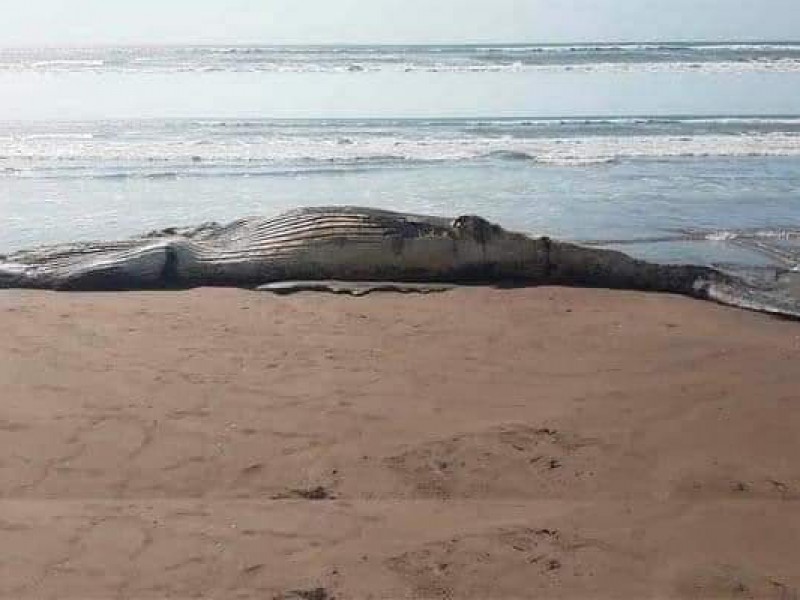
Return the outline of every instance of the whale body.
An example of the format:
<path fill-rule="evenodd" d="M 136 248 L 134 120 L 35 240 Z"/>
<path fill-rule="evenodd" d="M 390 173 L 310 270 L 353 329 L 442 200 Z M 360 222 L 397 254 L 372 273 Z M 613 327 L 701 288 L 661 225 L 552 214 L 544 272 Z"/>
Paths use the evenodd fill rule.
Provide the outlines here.
<path fill-rule="evenodd" d="M 28 288 L 62 290 L 122 290 L 233 286 L 254 288 L 266 284 L 288 281 L 427 282 L 466 284 L 570 285 L 669 292 L 790 316 L 800 315 L 792 299 L 765 288 L 756 288 L 720 270 L 705 266 L 653 264 L 616 251 L 584 246 L 509 231 L 480 217 L 468 215 L 451 219 L 348 206 L 297 209 L 273 218 L 245 218 L 226 225 L 209 224 L 185 229 L 171 228 L 119 241 L 74 243 L 24 250 L 0 257 L 0 288 Z"/>

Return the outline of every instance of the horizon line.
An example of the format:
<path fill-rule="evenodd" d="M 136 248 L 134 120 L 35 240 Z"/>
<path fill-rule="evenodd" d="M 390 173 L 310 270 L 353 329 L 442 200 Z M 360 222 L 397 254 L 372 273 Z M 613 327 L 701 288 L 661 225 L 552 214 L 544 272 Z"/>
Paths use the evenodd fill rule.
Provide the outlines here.
<path fill-rule="evenodd" d="M 762 39 L 758 38 L 740 39 L 669 39 L 650 39 L 583 40 L 561 41 L 526 41 L 514 40 L 464 41 L 367 42 L 285 42 L 269 43 L 265 41 L 231 41 L 227 40 L 185 41 L 127 41 L 71 42 L 0 44 L 1 49 L 56 49 L 79 48 L 127 48 L 204 47 L 223 46 L 239 48 L 258 47 L 270 48 L 313 47 L 323 48 L 328 47 L 439 47 L 443 46 L 466 47 L 497 46 L 599 46 L 661 44 L 703 45 L 726 44 L 738 44 L 747 45 L 770 44 L 779 45 L 800 44 L 800 39 Z"/>
<path fill-rule="evenodd" d="M 425 121 L 439 122 L 454 121 L 599 121 L 619 119 L 651 119 L 684 120 L 688 121 L 714 119 L 785 119 L 800 120 L 800 112 L 793 113 L 611 113 L 543 116 L 539 115 L 514 115 L 434 116 L 370 116 L 366 117 L 342 116 L 313 116 L 291 117 L 247 116 L 200 116 L 119 118 L 52 119 L 48 118 L 36 119 L 0 119 L 1 124 L 25 124 L 78 123 L 82 124 L 106 122 L 111 123 L 123 121 L 156 122 L 192 121 L 199 122 L 207 121 L 216 122 L 304 122 L 326 121 L 351 122 Z"/>

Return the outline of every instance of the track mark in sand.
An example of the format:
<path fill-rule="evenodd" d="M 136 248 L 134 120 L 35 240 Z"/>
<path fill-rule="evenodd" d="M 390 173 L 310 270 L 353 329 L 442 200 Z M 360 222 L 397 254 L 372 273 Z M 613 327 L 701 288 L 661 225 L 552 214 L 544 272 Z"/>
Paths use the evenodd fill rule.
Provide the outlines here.
<path fill-rule="evenodd" d="M 30 424 L 6 420 L 7 419 L 0 419 L 0 432 L 6 432 L 15 433 L 25 431 L 31 429 L 32 426 Z"/>
<path fill-rule="evenodd" d="M 165 416 L 167 420 L 179 421 L 190 418 L 199 419 L 203 419 L 212 415 L 212 410 L 207 406 L 203 405 L 193 408 L 188 408 L 174 409 L 167 412 Z"/>
<path fill-rule="evenodd" d="M 25 524 L 6 520 L 0 518 L 0 532 L 9 533 L 27 532 L 32 528 L 30 526 Z"/>
<path fill-rule="evenodd" d="M 98 589 L 108 590 L 107 597 L 127 597 L 125 591 L 134 585 L 137 573 L 137 564 L 143 554 L 147 552 L 154 542 L 152 525 L 137 517 L 105 516 L 64 518 L 71 526 L 64 535 L 56 534 L 51 542 L 53 546 L 50 557 L 40 562 L 36 576 L 22 587 L 20 597 L 35 593 L 37 597 L 56 597 L 49 591 L 58 589 L 58 596 L 83 597 L 87 595 L 85 586 L 89 582 Z M 74 582 L 65 590 L 63 580 L 65 576 Z M 22 555 L 27 560 L 31 560 L 31 556 Z"/>
<path fill-rule="evenodd" d="M 294 590 L 273 596 L 272 600 L 335 600 L 335 597 L 325 588 L 320 587 L 306 590 Z"/>
<path fill-rule="evenodd" d="M 240 570 L 243 575 L 254 575 L 262 571 L 266 568 L 266 565 L 262 563 L 256 563 L 258 564 L 253 564 L 245 567 Z"/>
<path fill-rule="evenodd" d="M 527 590 L 530 595 L 573 592 L 578 596 L 582 590 L 588 594 L 597 583 L 597 577 L 623 569 L 634 574 L 629 579 L 636 585 L 636 569 L 642 573 L 637 585 L 646 586 L 648 581 L 646 572 L 631 555 L 617 551 L 600 541 L 585 539 L 551 528 L 505 527 L 481 533 L 456 536 L 450 539 L 432 542 L 387 560 L 387 566 L 405 580 L 417 595 L 427 598 L 485 598 L 518 597 L 520 590 Z"/>
<path fill-rule="evenodd" d="M 412 488 L 414 496 L 426 498 L 450 498 L 539 497 L 570 490 L 593 490 L 598 484 L 598 471 L 604 462 L 608 463 L 606 447 L 598 441 L 550 428 L 537 428 L 524 425 L 508 425 L 477 432 L 459 434 L 449 438 L 425 443 L 385 459 L 385 464 Z"/>
<path fill-rule="evenodd" d="M 680 597 L 699 600 L 709 598 L 751 599 L 756 597 L 760 600 L 800 600 L 800 591 L 781 581 L 780 578 L 767 576 L 749 569 L 731 565 L 718 566 L 696 569 L 682 574 L 674 580 L 674 589 Z"/>
<path fill-rule="evenodd" d="M 93 494 L 102 487 L 101 496 L 110 492 L 116 496 L 124 494 L 127 479 L 126 474 L 129 464 L 143 452 L 151 442 L 158 426 L 157 422 L 130 415 L 110 413 L 88 415 L 78 421 L 65 437 L 52 439 L 50 445 L 54 455 L 31 462 L 27 460 L 27 468 L 36 471 L 29 480 L 8 491 L 6 496 L 45 494 L 80 495 Z"/>
<path fill-rule="evenodd" d="M 241 469 L 240 474 L 243 477 L 250 477 L 255 476 L 259 474 L 264 471 L 265 465 L 261 462 L 253 463 Z"/>
<path fill-rule="evenodd" d="M 796 479 L 761 475 L 757 476 L 752 476 L 745 474 L 720 474 L 718 470 L 706 474 L 700 473 L 687 476 L 676 483 L 674 487 L 674 495 L 680 498 L 711 499 L 776 500 L 786 500 L 791 501 L 800 500 L 800 479 Z"/>
<path fill-rule="evenodd" d="M 336 497 L 332 491 L 323 486 L 316 486 L 318 487 L 308 488 L 292 489 L 272 496 L 271 499 L 276 500 L 282 500 L 297 499 L 317 501 L 326 500 L 334 500 Z"/>

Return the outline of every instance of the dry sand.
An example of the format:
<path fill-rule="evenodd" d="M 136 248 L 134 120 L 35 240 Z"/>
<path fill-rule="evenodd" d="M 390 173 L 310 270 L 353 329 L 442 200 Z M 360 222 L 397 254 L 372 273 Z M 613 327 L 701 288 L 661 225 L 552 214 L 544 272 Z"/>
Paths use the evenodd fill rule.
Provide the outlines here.
<path fill-rule="evenodd" d="M 431 296 L 378 295 L 359 299 L 313 294 L 283 297 L 236 290 L 111 294 L 0 293 L 0 495 L 0 596 L 7 598 L 264 598 L 268 599 L 511 598 L 798 598 L 800 574 L 800 324 L 677 297 L 597 290 L 541 288 L 524 290 L 469 289 Z"/>

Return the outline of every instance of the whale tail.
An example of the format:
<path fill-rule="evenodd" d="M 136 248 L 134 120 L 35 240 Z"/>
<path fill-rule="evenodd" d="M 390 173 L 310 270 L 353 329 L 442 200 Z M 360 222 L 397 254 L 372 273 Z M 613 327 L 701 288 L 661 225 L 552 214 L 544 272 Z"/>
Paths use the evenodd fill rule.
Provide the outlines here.
<path fill-rule="evenodd" d="M 746 276 L 742 277 L 732 277 L 727 281 L 717 281 L 710 284 L 707 290 L 707 298 L 716 302 L 745 309 L 771 314 L 793 320 L 800 320 L 800 273 L 781 269 L 772 269 L 767 272 L 772 276 L 767 278 L 762 276 L 755 279 Z"/>
<path fill-rule="evenodd" d="M 549 278 L 553 283 L 560 284 L 583 285 L 589 287 L 597 287 L 678 293 L 695 297 L 706 297 L 705 290 L 710 283 L 726 282 L 732 279 L 727 275 L 710 267 L 691 265 L 667 265 L 651 263 L 633 258 L 621 252 L 596 248 L 590 248 L 568 243 L 551 241 L 549 253 Z"/>
<path fill-rule="evenodd" d="M 773 277 L 747 277 L 740 273 L 729 273 L 707 266 L 691 265 L 657 264 L 636 259 L 618 251 L 584 247 L 563 242 L 551 242 L 549 253 L 549 278 L 552 283 L 597 287 L 639 290 L 674 293 L 712 301 L 722 304 L 781 316 L 792 319 L 800 319 L 800 273 L 783 270 L 773 270 Z"/>

